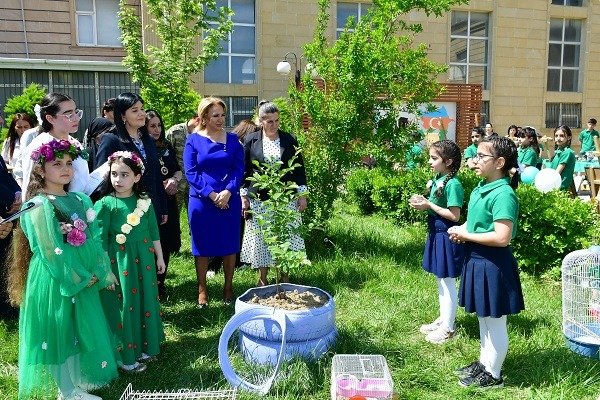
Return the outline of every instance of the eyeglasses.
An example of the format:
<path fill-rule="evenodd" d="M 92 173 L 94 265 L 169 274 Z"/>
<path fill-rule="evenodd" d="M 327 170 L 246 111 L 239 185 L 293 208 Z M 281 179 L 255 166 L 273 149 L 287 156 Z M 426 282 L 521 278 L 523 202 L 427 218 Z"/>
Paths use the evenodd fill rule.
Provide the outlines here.
<path fill-rule="evenodd" d="M 68 114 L 58 114 L 61 116 L 66 117 L 69 122 L 73 122 L 75 121 L 75 117 L 80 121 L 83 115 L 83 110 L 79 109 L 77 109 L 72 112 Z"/>
<path fill-rule="evenodd" d="M 477 153 L 476 154 L 473 158 L 472 158 L 474 162 L 485 161 L 485 157 L 496 158 L 495 156 L 489 154 Z"/>

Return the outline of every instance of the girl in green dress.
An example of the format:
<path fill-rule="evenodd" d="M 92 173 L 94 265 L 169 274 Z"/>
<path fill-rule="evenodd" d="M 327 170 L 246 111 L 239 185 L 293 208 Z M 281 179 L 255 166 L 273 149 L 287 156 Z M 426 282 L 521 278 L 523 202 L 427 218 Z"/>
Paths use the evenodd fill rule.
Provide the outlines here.
<path fill-rule="evenodd" d="M 132 372 L 143 372 L 146 368 L 146 362 L 153 361 L 160 351 L 159 345 L 165 340 L 158 297 L 157 273 L 164 273 L 165 266 L 154 209 L 149 198 L 142 192 L 140 182 L 144 169 L 143 161 L 135 154 L 127 151 L 120 151 L 112 154 L 108 160 L 110 171 L 103 185 L 102 191 L 108 193 L 94 205 L 102 226 L 102 242 L 109 255 L 113 271 L 119 282 L 116 292 L 103 293 L 102 301 L 111 329 L 119 338 L 122 344 L 121 355 L 123 363 L 121 369 Z"/>
<path fill-rule="evenodd" d="M 100 244 L 98 227 L 91 201 L 84 193 L 68 193 L 64 191 L 73 177 L 73 161 L 81 155 L 81 149 L 69 141 L 54 139 L 33 151 L 31 157 L 34 164 L 27 189 L 28 197 L 23 207 L 28 207 L 29 199 L 42 205 L 21 216 L 20 227 L 15 233 L 13 262 L 9 263 L 9 289 L 12 302 L 20 305 L 19 336 L 19 399 L 37 398 L 56 398 L 56 386 L 59 391 L 59 399 L 97 400 L 101 398 L 84 391 L 106 385 L 117 376 L 117 355 L 100 300 L 99 291 L 114 290 L 116 279 L 110 270 L 108 259 Z"/>

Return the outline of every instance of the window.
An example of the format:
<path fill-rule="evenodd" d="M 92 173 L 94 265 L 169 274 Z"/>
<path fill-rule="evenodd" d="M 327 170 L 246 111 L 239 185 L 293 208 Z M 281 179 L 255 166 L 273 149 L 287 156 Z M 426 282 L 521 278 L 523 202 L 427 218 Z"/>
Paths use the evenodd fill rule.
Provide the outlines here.
<path fill-rule="evenodd" d="M 551 4 L 555 5 L 570 6 L 575 6 L 579 7 L 583 6 L 583 0 L 552 0 L 551 3 Z"/>
<path fill-rule="evenodd" d="M 581 104 L 577 103 L 546 103 L 546 116 L 545 120 L 546 128 L 556 128 L 557 126 L 566 125 L 572 128 L 581 128 Z"/>
<path fill-rule="evenodd" d="M 103 46 L 120 47 L 122 46 L 120 38 L 121 32 L 118 25 L 119 0 L 76 0 L 75 4 L 76 10 L 77 44 L 83 46 Z"/>
<path fill-rule="evenodd" d="M 350 17 L 354 17 L 353 21 L 354 25 L 368 12 L 372 5 L 364 3 L 355 3 L 337 2 L 337 23 L 336 34 L 338 39 L 342 34 L 348 21 Z M 353 29 L 349 27 L 349 31 L 353 31 Z"/>
<path fill-rule="evenodd" d="M 490 102 L 488 101 L 482 101 L 482 105 L 480 115 L 480 126 L 484 127 L 487 122 L 491 121 L 490 116 Z"/>
<path fill-rule="evenodd" d="M 234 14 L 232 17 L 233 27 L 233 31 L 229 33 L 227 42 L 221 42 L 222 52 L 217 59 L 207 64 L 204 70 L 204 83 L 230 83 L 255 84 L 255 60 L 256 56 L 255 45 L 255 0 L 217 0 L 217 7 L 228 7 L 233 10 Z"/>
<path fill-rule="evenodd" d="M 488 73 L 489 25 L 489 13 L 461 12 L 452 12 L 451 23 L 450 51 L 449 70 L 449 80 L 453 82 L 477 84 L 482 84 L 484 89 L 488 89 Z"/>
<path fill-rule="evenodd" d="M 219 96 L 225 103 L 227 107 L 226 126 L 233 127 L 241 121 L 245 119 L 252 119 L 255 113 L 258 103 L 258 97 L 237 97 Z"/>
<path fill-rule="evenodd" d="M 581 42 L 582 22 L 578 20 L 556 19 L 550 19 L 547 88 L 548 91 L 569 92 L 579 92 L 579 87 L 580 54 L 581 48 Z"/>
<path fill-rule="evenodd" d="M 128 73 L 120 72 L 103 72 L 60 70 L 30 70 L 0 69 L 0 99 L 7 99 L 13 96 L 22 94 L 23 89 L 32 83 L 36 83 L 44 87 L 48 93 L 55 92 L 65 93 L 74 99 L 78 108 L 85 110 L 76 136 L 81 139 L 85 130 L 92 119 L 99 116 L 101 106 L 106 99 L 114 97 L 123 92 L 139 92 L 139 85 L 132 83 Z M 5 104 L 0 104 L 2 110 Z"/>

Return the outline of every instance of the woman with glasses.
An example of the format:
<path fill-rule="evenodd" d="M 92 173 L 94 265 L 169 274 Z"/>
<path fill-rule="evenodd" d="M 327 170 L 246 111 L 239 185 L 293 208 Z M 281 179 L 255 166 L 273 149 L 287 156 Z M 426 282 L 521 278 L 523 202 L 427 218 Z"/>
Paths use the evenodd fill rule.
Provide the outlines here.
<path fill-rule="evenodd" d="M 168 218 L 167 195 L 163 186 L 158 153 L 155 142 L 145 130 L 146 116 L 143 99 L 136 94 L 127 92 L 119 94 L 114 103 L 114 121 L 115 127 L 114 134 L 109 133 L 104 135 L 100 138 L 94 162 L 94 170 L 105 164 L 112 153 L 119 151 L 126 151 L 133 152 L 141 158 L 145 167 L 141 182 L 152 201 L 159 225 L 166 223 Z M 101 186 L 94 194 L 93 199 L 99 198 L 108 193 L 112 192 L 112 188 L 109 184 L 108 187 Z"/>
<path fill-rule="evenodd" d="M 74 100 L 69 95 L 58 93 L 50 93 L 45 96 L 40 105 L 41 132 L 23 151 L 21 156 L 23 173 L 21 185 L 22 188 L 27 188 L 29 183 L 31 173 L 34 163 L 31 159 L 31 153 L 53 139 L 69 141 L 80 148 L 81 144 L 70 135 L 77 132 L 83 111 L 77 108 Z M 87 161 L 81 157 L 73 160 L 73 169 L 74 174 L 68 188 L 72 192 L 83 192 L 88 182 L 89 172 Z M 24 189 L 22 193 L 22 198 L 25 199 L 26 194 Z"/>

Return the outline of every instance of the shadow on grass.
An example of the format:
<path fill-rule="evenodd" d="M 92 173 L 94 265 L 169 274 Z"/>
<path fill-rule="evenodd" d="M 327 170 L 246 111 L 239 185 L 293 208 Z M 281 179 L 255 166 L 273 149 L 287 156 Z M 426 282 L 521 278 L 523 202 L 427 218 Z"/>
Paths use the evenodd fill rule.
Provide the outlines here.
<path fill-rule="evenodd" d="M 512 386 L 530 387 L 539 389 L 548 386 L 579 386 L 596 388 L 594 395 L 597 395 L 597 389 L 600 385 L 600 366 L 598 360 L 582 356 L 573 352 L 564 345 L 550 350 L 523 352 L 518 353 L 509 351 L 508 355 L 503 366 L 503 372 L 507 378 L 507 383 Z"/>

